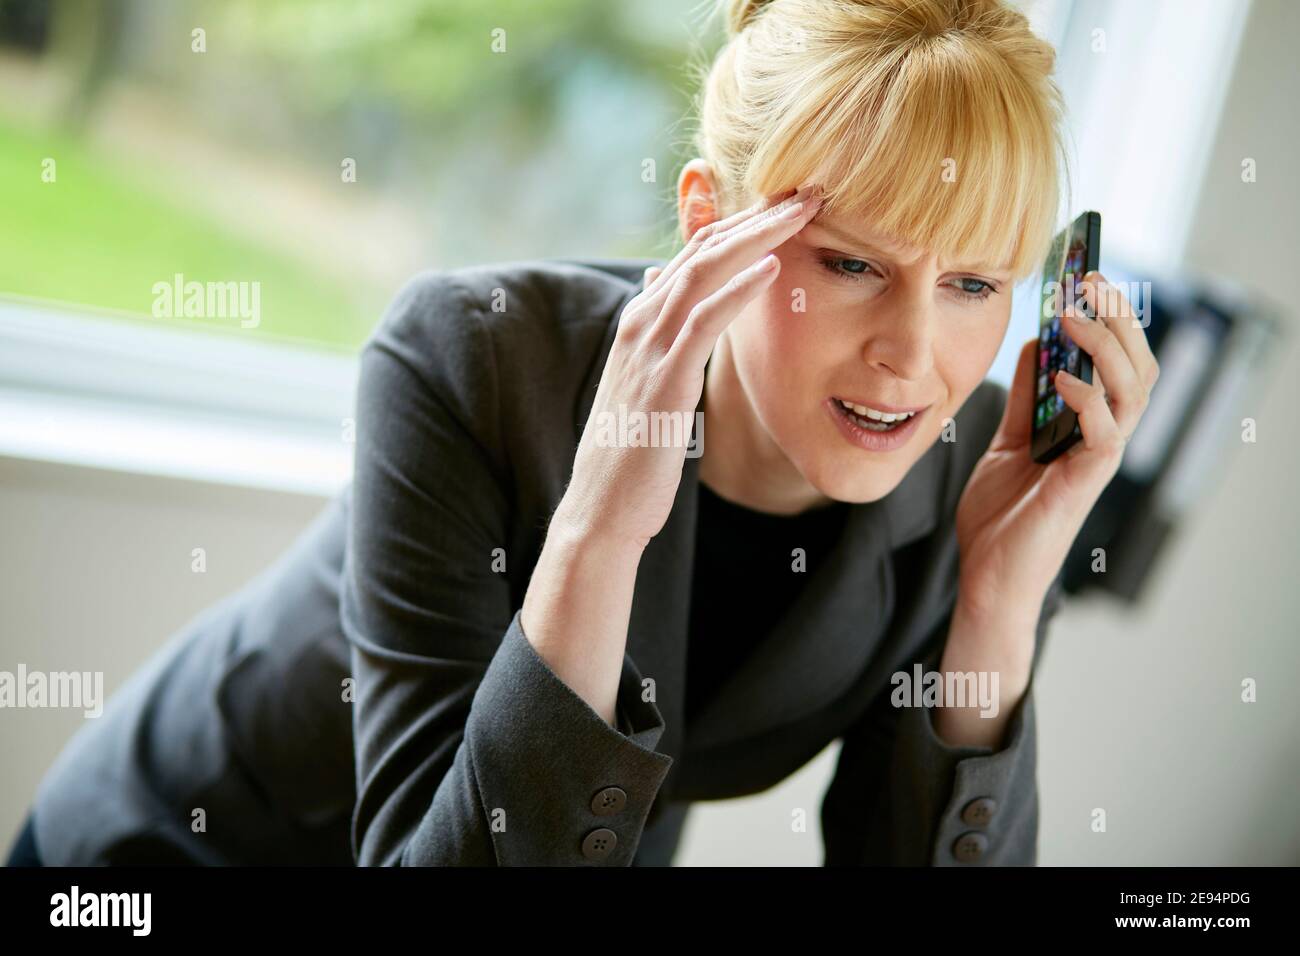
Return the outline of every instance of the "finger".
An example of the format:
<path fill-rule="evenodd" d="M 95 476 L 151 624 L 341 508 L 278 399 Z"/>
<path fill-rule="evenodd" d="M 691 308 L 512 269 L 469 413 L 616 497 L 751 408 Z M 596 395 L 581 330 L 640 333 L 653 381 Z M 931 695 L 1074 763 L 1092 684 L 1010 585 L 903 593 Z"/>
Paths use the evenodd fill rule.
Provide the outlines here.
<path fill-rule="evenodd" d="M 695 254 L 710 235 L 726 232 L 735 226 L 781 204 L 798 202 L 794 197 L 798 190 L 788 189 L 759 199 L 757 203 L 733 213 L 725 219 L 714 221 L 697 229 L 686 243 L 659 273 L 659 288 L 650 291 L 654 293 L 663 288 L 686 260 Z"/>
<path fill-rule="evenodd" d="M 1159 375 L 1159 367 L 1151 348 L 1142 323 L 1138 320 L 1130 302 L 1118 287 L 1110 284 L 1100 272 L 1094 271 L 1085 275 L 1080 287 L 1085 300 L 1099 320 L 1108 327 L 1118 340 L 1136 371 L 1138 379 L 1149 392 Z"/>
<path fill-rule="evenodd" d="M 631 323 L 634 311 L 631 307 L 632 303 L 643 302 L 647 297 L 649 288 L 662 271 L 662 267 L 650 266 L 644 269 L 641 285 L 632 300 L 620 315 L 619 324 L 621 328 Z"/>
<path fill-rule="evenodd" d="M 769 254 L 734 276 L 721 287 L 696 305 L 676 336 L 668 352 L 670 360 L 685 363 L 685 367 L 699 369 L 704 367 L 721 333 L 757 295 L 769 286 L 780 270 L 780 259 L 774 254 Z"/>
<path fill-rule="evenodd" d="M 1083 437 L 1082 449 L 1107 467 L 1111 467 L 1123 452 L 1125 441 L 1106 401 L 1104 391 L 1095 383 L 1089 384 L 1061 369 L 1055 376 L 1055 385 L 1058 392 L 1069 407 L 1076 412 Z M 1070 450 L 1070 455 L 1077 457 L 1080 452 L 1080 446 Z"/>
<path fill-rule="evenodd" d="M 1139 379 L 1129 355 L 1122 346 L 1116 334 L 1099 320 L 1089 319 L 1081 315 L 1071 306 L 1067 306 L 1062 312 L 1062 320 L 1068 334 L 1091 356 L 1094 367 L 1100 374 L 1102 395 L 1108 395 L 1113 407 L 1113 414 L 1121 433 L 1127 437 L 1135 430 L 1148 402 L 1148 390 Z"/>
<path fill-rule="evenodd" d="M 785 207 L 779 212 L 767 213 L 726 233 L 710 238 L 696 255 L 679 269 L 677 276 L 666 292 L 657 323 L 657 335 L 666 341 L 675 338 L 692 309 L 700 302 L 721 288 L 741 271 L 784 243 L 803 228 L 815 213 L 820 203 L 815 199 Z"/>
<path fill-rule="evenodd" d="M 1032 411 L 1038 361 L 1038 338 L 1032 338 L 1025 342 L 1020 351 L 1009 395 L 996 433 L 990 447 L 997 448 L 1009 448 L 1027 445 L 1031 441 Z"/>
<path fill-rule="evenodd" d="M 656 297 L 667 288 L 684 264 L 693 258 L 711 241 L 719 241 L 714 238 L 734 235 L 737 230 L 760 222 L 767 218 L 777 215 L 808 198 L 816 188 L 812 183 L 798 190 L 787 190 L 769 197 L 725 219 L 711 223 L 697 230 L 683 249 L 669 262 L 651 294 Z"/>

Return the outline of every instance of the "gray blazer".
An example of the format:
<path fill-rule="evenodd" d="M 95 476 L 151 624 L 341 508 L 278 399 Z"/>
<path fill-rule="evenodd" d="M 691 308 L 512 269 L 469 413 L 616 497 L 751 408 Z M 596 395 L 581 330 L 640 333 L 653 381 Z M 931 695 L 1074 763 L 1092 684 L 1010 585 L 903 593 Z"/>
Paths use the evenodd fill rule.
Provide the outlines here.
<path fill-rule="evenodd" d="M 838 737 L 843 747 L 820 809 L 826 864 L 970 865 L 1035 863 L 1037 823 L 1033 687 L 1013 714 L 1003 749 L 948 746 L 936 736 L 928 709 L 891 707 L 891 674 L 938 667 L 957 590 L 955 503 L 1000 419 L 1007 391 L 985 381 L 958 413 L 956 442 L 936 442 L 886 499 L 853 506 L 839 549 L 811 575 L 800 598 L 689 726 L 682 718 L 699 459 L 688 458 L 669 522 L 644 553 L 638 574 L 618 699 L 618 727 L 610 726 L 547 667 L 522 632 L 518 612 L 553 509 L 560 500 L 622 308 L 637 290 L 647 261 L 539 260 L 422 274 L 402 289 L 362 353 L 354 480 L 275 565 L 174 635 L 71 740 L 40 785 L 34 811 L 38 847 L 51 865 L 135 863 L 409 865 L 668 865 L 691 801 L 755 794 L 788 777 Z M 1035 664 L 1063 591 L 1058 574 L 1040 617 Z"/>

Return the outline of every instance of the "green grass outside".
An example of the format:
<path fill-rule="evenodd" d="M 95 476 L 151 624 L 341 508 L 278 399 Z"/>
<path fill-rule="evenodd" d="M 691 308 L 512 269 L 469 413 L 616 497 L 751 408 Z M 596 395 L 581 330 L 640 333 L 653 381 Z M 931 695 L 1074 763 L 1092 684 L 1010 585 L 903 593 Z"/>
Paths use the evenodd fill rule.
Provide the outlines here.
<path fill-rule="evenodd" d="M 123 320 L 222 329 L 246 336 L 293 340 L 352 350 L 363 341 L 377 316 L 357 304 L 353 290 L 277 251 L 233 234 L 150 186 L 150 172 L 99 154 L 77 139 L 31 131 L 0 121 L 0 293 L 131 313 Z M 171 281 L 178 272 L 189 282 L 260 282 L 260 325 L 241 330 L 238 317 L 210 320 L 153 318 L 154 283 Z M 46 156 L 56 161 L 56 182 L 47 184 L 41 177 Z"/>

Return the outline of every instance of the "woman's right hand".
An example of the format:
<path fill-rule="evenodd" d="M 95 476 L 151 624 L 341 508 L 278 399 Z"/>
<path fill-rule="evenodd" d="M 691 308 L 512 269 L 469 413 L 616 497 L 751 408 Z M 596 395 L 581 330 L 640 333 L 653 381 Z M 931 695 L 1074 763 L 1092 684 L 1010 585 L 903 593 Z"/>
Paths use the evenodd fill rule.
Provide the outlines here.
<path fill-rule="evenodd" d="M 696 409 L 704 387 L 705 366 L 721 333 L 779 273 L 780 262 L 771 252 L 801 230 L 821 203 L 810 185 L 785 198 L 771 197 L 726 219 L 701 227 L 664 270 L 647 269 L 645 286 L 624 309 L 575 458 L 572 476 L 556 515 L 582 538 L 641 550 L 663 529 L 676 497 Z M 656 413 L 670 413 L 661 420 L 676 423 L 660 432 L 681 437 L 669 447 L 629 446 L 630 435 L 617 434 L 611 443 L 608 423 L 621 422 L 620 404 L 628 414 L 643 412 L 648 425 Z"/>

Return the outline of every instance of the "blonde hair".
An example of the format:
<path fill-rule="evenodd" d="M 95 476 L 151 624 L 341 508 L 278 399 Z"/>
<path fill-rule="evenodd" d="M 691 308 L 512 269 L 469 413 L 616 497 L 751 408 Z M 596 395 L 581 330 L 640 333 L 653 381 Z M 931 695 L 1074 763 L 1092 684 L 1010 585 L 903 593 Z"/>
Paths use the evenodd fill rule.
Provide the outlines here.
<path fill-rule="evenodd" d="M 875 232 L 955 261 L 987 263 L 1008 268 L 1017 280 L 1040 268 L 1058 219 L 1059 171 L 1069 172 L 1061 130 L 1064 106 L 1052 75 L 1056 55 L 1051 45 L 1033 34 L 1024 15 L 1001 0 L 720 0 L 729 38 L 704 76 L 697 99 L 698 126 L 692 145 L 713 169 L 721 218 L 766 195 L 815 179 L 824 186 L 828 216 L 867 217 Z"/>

